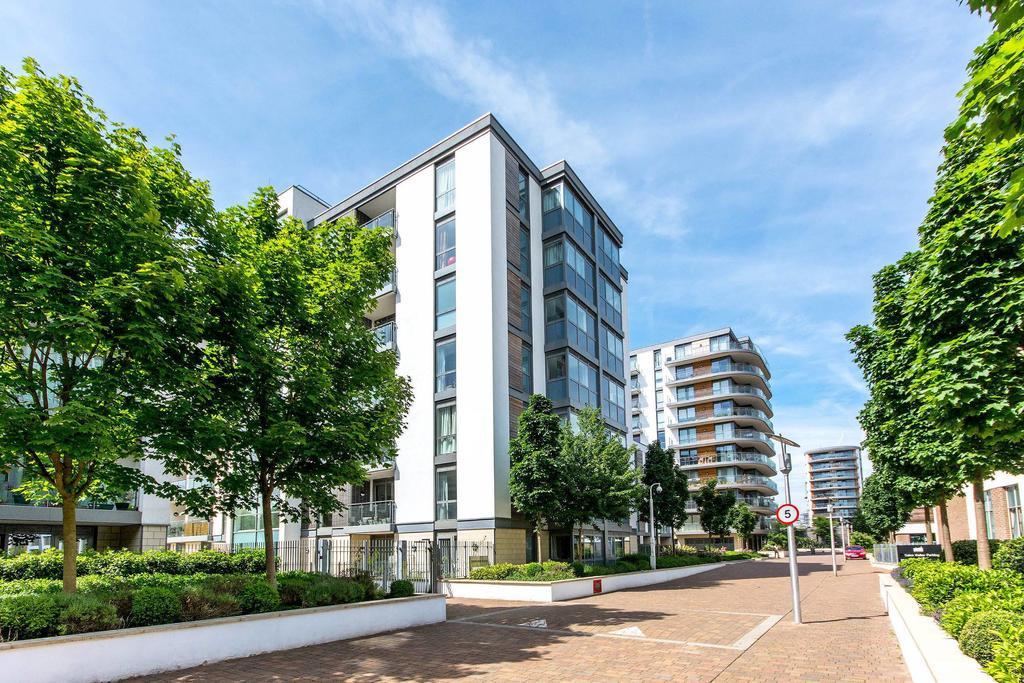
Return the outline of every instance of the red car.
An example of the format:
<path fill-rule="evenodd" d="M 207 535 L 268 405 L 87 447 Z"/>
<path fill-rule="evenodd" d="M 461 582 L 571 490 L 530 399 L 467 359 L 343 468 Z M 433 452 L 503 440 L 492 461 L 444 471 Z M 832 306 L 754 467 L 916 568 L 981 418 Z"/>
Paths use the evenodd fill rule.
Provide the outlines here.
<path fill-rule="evenodd" d="M 866 559 L 866 551 L 862 546 L 850 545 L 845 548 L 845 559 Z"/>

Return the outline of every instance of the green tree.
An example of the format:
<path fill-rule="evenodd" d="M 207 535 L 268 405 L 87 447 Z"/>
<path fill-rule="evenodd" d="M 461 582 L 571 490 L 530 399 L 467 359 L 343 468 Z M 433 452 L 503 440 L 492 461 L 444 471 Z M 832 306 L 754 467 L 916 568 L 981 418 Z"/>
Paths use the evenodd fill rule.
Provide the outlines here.
<path fill-rule="evenodd" d="M 1018 380 L 1024 373 L 1021 335 L 1024 324 L 1024 231 L 1016 230 L 1003 239 L 993 234 L 1006 203 L 1003 190 L 1024 154 L 1024 139 L 986 145 L 977 127 L 968 127 L 947 144 L 928 213 L 920 229 L 920 260 L 907 290 L 906 315 L 914 333 L 913 390 L 921 399 L 923 416 L 945 434 L 957 435 L 959 480 L 973 483 L 975 513 L 979 529 L 984 529 L 983 481 L 995 471 L 1024 471 L 1024 385 Z M 979 567 L 991 567 L 986 533 L 978 533 Z"/>
<path fill-rule="evenodd" d="M 394 266 L 390 229 L 358 227 L 351 218 L 308 226 L 293 218 L 278 219 L 279 203 L 272 188 L 262 188 L 245 207 L 233 207 L 218 216 L 219 255 L 211 279 L 215 284 L 214 319 L 206 334 L 199 379 L 191 389 L 166 400 L 160 415 L 164 428 L 154 442 L 172 473 L 197 475 L 210 484 L 183 492 L 166 486 L 191 512 L 228 511 L 257 507 L 262 511 L 267 579 L 276 582 L 272 511 L 297 519 L 305 508 L 323 513 L 343 508 L 336 489 L 363 480 L 368 466 L 391 462 L 410 400 L 409 381 L 396 375 L 396 354 L 378 349 L 376 338 L 363 319 L 373 310 L 375 292 L 387 282 Z"/>
<path fill-rule="evenodd" d="M 830 524 L 827 515 L 825 516 L 818 515 L 813 518 L 813 526 L 812 528 L 816 541 L 821 544 L 828 544 L 830 541 Z"/>
<path fill-rule="evenodd" d="M 914 504 L 899 479 L 884 468 L 878 468 L 865 481 L 861 501 L 861 508 L 864 520 L 873 535 L 880 538 L 888 538 L 908 521 Z"/>
<path fill-rule="evenodd" d="M 710 545 L 713 535 L 723 538 L 729 530 L 729 512 L 735 503 L 735 496 L 727 491 L 717 491 L 717 480 L 709 479 L 702 484 L 693 495 L 700 517 L 701 526 L 708 535 Z"/>
<path fill-rule="evenodd" d="M 0 470 L 23 468 L 26 479 L 20 490 L 30 499 L 55 501 L 61 506 L 64 591 L 76 590 L 76 508 L 83 497 L 109 499 L 153 483 L 137 467 L 146 433 L 137 421 L 139 405 L 184 380 L 181 360 L 199 345 L 196 322 L 189 319 L 198 279 L 192 261 L 199 253 L 196 240 L 208 227 L 213 210 L 207 185 L 192 178 L 183 168 L 178 147 L 150 148 L 140 131 L 110 123 L 73 77 L 47 77 L 33 60 L 26 60 L 18 78 L 0 69 L 0 407 Z"/>
<path fill-rule="evenodd" d="M 643 481 L 645 493 L 653 483 L 660 483 L 662 491 L 654 493 L 654 512 L 656 524 L 674 528 L 681 527 L 685 522 L 687 514 L 685 508 L 688 497 L 687 475 L 675 465 L 672 454 L 662 447 L 656 440 L 647 447 L 644 460 Z M 649 504 L 640 504 L 638 510 L 640 521 L 645 523 L 649 522 Z"/>
<path fill-rule="evenodd" d="M 749 547 L 753 532 L 757 524 L 757 515 L 744 503 L 736 503 L 730 509 L 727 516 L 728 524 L 740 537 L 744 543 L 744 547 Z"/>
<path fill-rule="evenodd" d="M 638 472 L 633 465 L 632 449 L 625 446 L 610 431 L 596 408 L 588 407 L 579 412 L 575 431 L 568 422 L 563 424 L 560 441 L 561 461 L 565 467 L 565 496 L 562 507 L 550 520 L 570 529 L 578 528 L 580 549 L 582 549 L 583 525 L 594 525 L 603 520 L 624 520 L 637 508 L 643 499 L 644 493 Z"/>
<path fill-rule="evenodd" d="M 529 399 L 525 408 L 518 418 L 517 435 L 510 441 L 509 452 L 511 465 L 509 483 L 511 501 L 514 507 L 526 517 L 535 533 L 538 554 L 540 558 L 540 529 L 550 520 L 557 519 L 566 499 L 567 468 L 562 459 L 563 452 L 560 440 L 563 426 L 561 418 L 555 413 L 550 399 L 540 394 L 533 394 Z"/>

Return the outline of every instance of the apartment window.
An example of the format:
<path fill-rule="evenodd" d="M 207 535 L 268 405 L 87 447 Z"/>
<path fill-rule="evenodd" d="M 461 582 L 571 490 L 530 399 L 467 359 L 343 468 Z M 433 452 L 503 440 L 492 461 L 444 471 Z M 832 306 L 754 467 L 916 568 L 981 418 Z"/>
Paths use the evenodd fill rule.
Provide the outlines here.
<path fill-rule="evenodd" d="M 697 442 L 696 428 L 682 428 L 678 430 L 678 439 L 680 444 L 687 444 Z"/>
<path fill-rule="evenodd" d="M 520 365 L 522 374 L 523 392 L 529 394 L 533 392 L 532 373 L 532 350 L 530 345 L 524 343 L 521 347 Z"/>
<path fill-rule="evenodd" d="M 664 448 L 666 447 L 666 438 L 664 430 L 657 430 L 657 439 L 661 447 Z"/>
<path fill-rule="evenodd" d="M 663 384 L 663 371 L 659 368 L 654 371 L 654 385 L 656 389 L 660 389 Z"/>
<path fill-rule="evenodd" d="M 654 367 L 656 370 L 656 374 L 660 375 L 661 369 L 660 371 L 662 357 L 660 349 L 655 349 L 653 353 L 653 359 Z"/>
<path fill-rule="evenodd" d="M 620 373 L 624 366 L 624 354 L 622 337 L 620 337 L 607 326 L 602 325 L 602 342 L 601 346 L 603 367 L 616 374 Z"/>
<path fill-rule="evenodd" d="M 521 166 L 518 170 L 518 210 L 520 218 L 524 222 L 529 223 L 529 181 L 528 176 Z"/>
<path fill-rule="evenodd" d="M 436 455 L 444 455 L 456 453 L 457 444 L 456 435 L 456 404 L 451 403 L 438 406 L 436 409 Z"/>
<path fill-rule="evenodd" d="M 456 300 L 455 279 L 453 278 L 439 282 L 435 284 L 435 331 L 439 330 L 443 330 L 454 326 L 456 321 Z"/>
<path fill-rule="evenodd" d="M 435 246 L 436 260 L 435 269 L 438 270 L 456 264 L 456 220 L 453 218 L 436 225 L 435 231 L 436 235 Z"/>
<path fill-rule="evenodd" d="M 520 227 L 519 238 L 519 269 L 525 276 L 529 277 L 530 273 L 530 236 L 529 232 L 526 228 Z"/>
<path fill-rule="evenodd" d="M 1024 517 L 1022 517 L 1022 510 L 1020 494 L 1018 484 L 1007 487 L 1006 491 L 1011 537 L 1016 538 L 1024 535 Z"/>
<path fill-rule="evenodd" d="M 732 415 L 734 411 L 733 410 L 734 403 L 731 399 L 726 401 L 723 401 L 714 403 L 713 410 L 715 416 L 723 416 Z"/>
<path fill-rule="evenodd" d="M 565 283 L 579 295 L 587 301 L 593 303 L 595 299 L 595 269 L 593 263 L 581 252 L 563 239 L 546 245 L 544 253 L 544 282 L 545 286 Z"/>
<path fill-rule="evenodd" d="M 453 339 L 439 343 L 436 347 L 436 391 L 439 392 L 456 389 L 456 341 Z"/>
<path fill-rule="evenodd" d="M 545 191 L 543 195 L 543 222 L 545 230 L 551 229 L 562 226 L 572 233 L 583 246 L 587 252 L 593 253 L 593 232 L 594 224 L 593 215 L 576 196 L 571 189 L 563 184 L 559 184 Z"/>
<path fill-rule="evenodd" d="M 637 371 L 638 367 L 637 362 L 637 356 L 631 354 L 630 359 L 630 368 L 631 372 L 633 371 Z"/>
<path fill-rule="evenodd" d="M 548 396 L 553 400 L 563 400 L 567 398 L 567 366 L 566 359 L 564 354 L 550 355 L 546 358 L 545 367 Z"/>
<path fill-rule="evenodd" d="M 692 344 L 688 342 L 688 343 L 679 344 L 674 347 L 675 358 L 684 358 L 692 355 Z"/>
<path fill-rule="evenodd" d="M 457 476 L 455 467 L 436 470 L 436 519 L 440 521 L 457 519 Z"/>
<path fill-rule="evenodd" d="M 655 399 L 656 397 L 656 408 L 660 409 L 660 408 L 664 407 L 664 391 L 660 389 L 656 391 Z"/>
<path fill-rule="evenodd" d="M 727 379 L 725 380 L 719 380 L 714 382 L 712 386 L 712 393 L 716 395 L 733 393 L 732 390 L 732 381 Z"/>
<path fill-rule="evenodd" d="M 605 376 L 602 376 L 602 393 L 603 397 L 602 406 L 602 413 L 608 419 L 617 424 L 625 424 L 625 393 L 623 385 Z"/>
<path fill-rule="evenodd" d="M 436 200 L 435 211 L 444 211 L 454 207 L 455 201 L 455 160 L 453 159 L 437 166 L 435 170 Z"/>
<path fill-rule="evenodd" d="M 665 427 L 665 415 L 663 410 L 656 411 L 656 424 L 657 428 L 661 429 Z"/>
<path fill-rule="evenodd" d="M 598 405 L 597 388 L 597 369 L 578 357 L 571 351 L 568 355 L 568 382 L 569 400 L 581 405 Z"/>
<path fill-rule="evenodd" d="M 632 415 L 632 427 L 633 431 L 642 429 L 641 419 L 641 415 Z"/>
<path fill-rule="evenodd" d="M 733 423 L 715 424 L 715 436 L 717 439 L 730 438 L 735 432 L 735 426 Z"/>
<path fill-rule="evenodd" d="M 236 512 L 233 521 L 233 531 L 238 532 L 245 532 L 262 531 L 263 526 L 262 511 L 258 508 Z M 271 527 L 277 527 L 279 523 L 279 515 L 276 510 L 272 510 L 271 517 Z"/>
<path fill-rule="evenodd" d="M 991 491 L 984 491 L 984 506 L 985 520 L 989 539 L 995 538 L 995 524 L 992 501 Z"/>
<path fill-rule="evenodd" d="M 731 344 L 731 340 L 728 334 L 710 338 L 710 351 L 715 352 L 729 349 Z"/>
<path fill-rule="evenodd" d="M 545 302 L 545 329 L 546 341 L 550 342 L 566 340 L 590 355 L 597 355 L 597 329 L 596 317 L 571 295 L 561 293 L 548 298 Z"/>
<path fill-rule="evenodd" d="M 696 407 L 677 408 L 677 421 L 682 422 L 688 422 L 696 419 Z"/>
<path fill-rule="evenodd" d="M 520 289 L 520 330 L 526 333 L 530 332 L 532 328 L 531 289 L 524 284 L 520 284 Z"/>
<path fill-rule="evenodd" d="M 676 400 L 681 401 L 692 400 L 695 396 L 695 388 L 691 385 L 686 387 L 676 387 Z"/>
<path fill-rule="evenodd" d="M 675 369 L 675 375 L 676 379 L 686 379 L 692 377 L 694 374 L 694 367 L 691 365 L 684 366 L 677 366 Z"/>
<path fill-rule="evenodd" d="M 601 280 L 599 305 L 602 317 L 610 321 L 618 328 L 622 329 L 621 300 L 621 294 L 618 289 L 606 277 L 602 277 Z"/>
<path fill-rule="evenodd" d="M 608 272 L 617 273 L 619 266 L 619 247 L 615 241 L 602 225 L 597 231 L 598 247 L 598 253 L 602 265 Z"/>

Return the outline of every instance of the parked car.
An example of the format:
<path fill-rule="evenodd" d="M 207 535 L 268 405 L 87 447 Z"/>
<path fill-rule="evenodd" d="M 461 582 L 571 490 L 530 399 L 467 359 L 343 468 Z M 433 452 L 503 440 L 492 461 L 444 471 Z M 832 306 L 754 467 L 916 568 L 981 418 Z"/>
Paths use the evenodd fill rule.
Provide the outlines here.
<path fill-rule="evenodd" d="M 866 559 L 866 551 L 862 546 L 850 545 L 845 548 L 844 554 L 846 559 Z"/>

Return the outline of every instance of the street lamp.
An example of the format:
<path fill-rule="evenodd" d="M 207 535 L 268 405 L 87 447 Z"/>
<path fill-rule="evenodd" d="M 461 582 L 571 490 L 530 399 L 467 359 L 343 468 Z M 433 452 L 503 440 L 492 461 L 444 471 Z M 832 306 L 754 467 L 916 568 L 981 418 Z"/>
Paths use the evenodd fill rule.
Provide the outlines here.
<path fill-rule="evenodd" d="M 788 552 L 794 623 L 802 624 L 802 617 L 800 602 L 796 536 L 793 524 L 788 524 L 787 529 L 787 538 Z M 784 475 L 784 489 L 787 504 L 791 504 L 790 474 L 792 470 L 792 462 L 787 450 L 787 445 L 799 449 L 799 444 L 779 434 L 774 434 L 769 437 L 780 442 L 782 453 L 782 466 L 779 471 Z"/>
<path fill-rule="evenodd" d="M 833 522 L 834 505 L 831 501 L 827 503 L 827 511 L 829 520 L 830 532 L 830 550 L 832 565 L 833 575 L 837 577 L 837 570 L 835 554 L 835 542 Z"/>
<path fill-rule="evenodd" d="M 660 483 L 655 482 L 649 486 L 649 511 L 650 539 L 650 567 L 652 570 L 656 569 L 655 541 L 656 535 L 656 530 L 654 512 L 654 505 L 653 496 L 655 492 L 660 494 L 663 490 Z"/>

